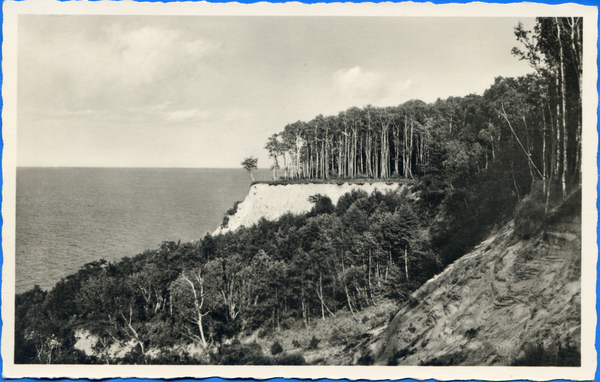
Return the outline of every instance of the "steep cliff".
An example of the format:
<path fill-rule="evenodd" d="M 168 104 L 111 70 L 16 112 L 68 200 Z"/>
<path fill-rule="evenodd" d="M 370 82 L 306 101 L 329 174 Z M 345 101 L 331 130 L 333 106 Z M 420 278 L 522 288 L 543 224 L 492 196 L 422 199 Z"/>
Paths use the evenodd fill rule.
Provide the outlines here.
<path fill-rule="evenodd" d="M 274 220 L 287 213 L 301 214 L 310 211 L 313 205 L 308 198 L 317 194 L 329 197 L 335 205 L 341 196 L 353 190 L 362 190 L 370 194 L 375 190 L 383 192 L 396 190 L 400 187 L 407 187 L 407 185 L 396 182 L 380 182 L 351 183 L 347 182 L 330 184 L 319 183 L 275 185 L 260 183 L 252 185 L 244 201 L 238 205 L 236 213 L 230 217 L 226 227 L 220 227 L 213 233 L 215 235 L 233 231 L 242 226 L 249 227 L 256 223 L 263 217 L 268 220 Z"/>
<path fill-rule="evenodd" d="M 490 237 L 471 252 L 458 260 L 442 273 L 430 280 L 414 293 L 410 303 L 402 308 L 388 326 L 370 345 L 368 350 L 378 365 L 509 365 L 535 346 L 539 349 L 553 349 L 556 356 L 567 354 L 575 359 L 581 342 L 581 214 L 575 214 L 568 217 L 562 217 L 546 227 L 544 231 L 528 239 L 523 239 L 515 234 L 514 223 L 508 224 L 497 234 Z"/>

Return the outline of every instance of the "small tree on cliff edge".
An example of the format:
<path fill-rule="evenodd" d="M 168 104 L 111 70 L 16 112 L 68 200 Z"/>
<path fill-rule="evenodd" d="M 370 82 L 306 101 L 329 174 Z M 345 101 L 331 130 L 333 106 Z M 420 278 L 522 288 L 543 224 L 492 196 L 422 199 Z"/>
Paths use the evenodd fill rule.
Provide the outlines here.
<path fill-rule="evenodd" d="M 249 172 L 251 177 L 252 181 L 254 181 L 254 178 L 252 172 L 253 170 L 257 169 L 257 166 L 258 158 L 252 157 L 247 157 L 249 158 L 245 158 L 243 162 L 241 163 L 245 170 Z"/>

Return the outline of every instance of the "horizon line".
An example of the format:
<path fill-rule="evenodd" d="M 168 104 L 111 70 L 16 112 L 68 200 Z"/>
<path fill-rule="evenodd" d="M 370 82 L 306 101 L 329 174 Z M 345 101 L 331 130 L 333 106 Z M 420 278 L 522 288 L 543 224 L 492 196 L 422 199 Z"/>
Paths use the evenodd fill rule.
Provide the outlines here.
<path fill-rule="evenodd" d="M 101 169 L 165 169 L 212 169 L 216 170 L 223 169 L 234 169 L 245 170 L 241 167 L 157 167 L 135 166 L 33 166 L 29 165 L 25 166 L 21 166 L 17 165 L 16 168 L 62 168 Z M 270 168 L 258 168 L 255 170 L 265 170 L 270 171 Z"/>

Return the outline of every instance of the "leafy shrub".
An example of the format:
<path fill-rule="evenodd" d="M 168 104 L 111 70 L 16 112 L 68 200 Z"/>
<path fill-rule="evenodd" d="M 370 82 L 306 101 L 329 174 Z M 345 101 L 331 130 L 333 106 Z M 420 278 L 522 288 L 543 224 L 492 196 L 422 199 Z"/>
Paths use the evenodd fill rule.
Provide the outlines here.
<path fill-rule="evenodd" d="M 346 212 L 355 201 L 359 199 L 368 197 L 368 193 L 363 190 L 357 189 L 352 189 L 351 192 L 345 194 L 341 196 L 338 200 L 336 207 L 336 213 L 340 216 L 344 215 Z"/>
<path fill-rule="evenodd" d="M 470 328 L 472 329 L 468 329 L 465 333 L 465 337 L 468 339 L 474 339 L 477 334 L 480 328 Z"/>
<path fill-rule="evenodd" d="M 423 360 L 419 362 L 419 366 L 453 366 L 460 365 L 466 360 L 468 356 L 468 352 L 456 352 L 458 353 L 447 354 L 427 360 Z"/>
<path fill-rule="evenodd" d="M 364 354 L 358 359 L 357 364 L 360 365 L 373 365 L 375 360 L 374 359 L 372 355 L 371 355 L 369 351 L 368 353 Z"/>
<path fill-rule="evenodd" d="M 259 330 L 258 334 L 258 338 L 261 339 L 265 338 L 268 334 L 268 330 L 263 328 Z"/>
<path fill-rule="evenodd" d="M 306 365 L 306 361 L 304 357 L 302 355 L 298 354 L 283 354 L 273 359 L 273 364 L 276 365 Z"/>
<path fill-rule="evenodd" d="M 331 200 L 328 196 L 324 196 L 320 194 L 313 195 L 308 198 L 309 202 L 313 203 L 314 205 L 312 209 L 309 214 L 309 216 L 314 216 L 322 214 L 330 214 L 334 212 L 335 208 Z"/>
<path fill-rule="evenodd" d="M 272 355 L 276 355 L 282 352 L 283 352 L 283 348 L 279 341 L 275 341 L 271 346 L 270 351 Z"/>
<path fill-rule="evenodd" d="M 227 215 L 233 216 L 234 215 L 237 213 L 238 207 L 239 204 L 243 202 L 241 201 L 236 201 L 233 206 L 234 207 L 230 208 L 227 212 Z"/>
<path fill-rule="evenodd" d="M 546 217 L 545 208 L 545 201 L 541 187 L 541 183 L 536 183 L 529 194 L 518 204 L 515 213 L 515 234 L 524 239 L 528 239 L 540 231 L 544 226 Z"/>
<path fill-rule="evenodd" d="M 547 347 L 545 347 L 540 341 L 535 344 L 527 344 L 524 349 L 523 355 L 512 362 L 511 366 L 580 366 L 581 362 L 581 357 L 580 350 L 569 344 L 566 346 L 562 346 L 560 342 L 556 344 L 552 344 Z"/>
<path fill-rule="evenodd" d="M 299 348 L 303 346 L 301 344 L 298 340 L 294 339 L 293 341 L 292 339 L 292 344 L 295 348 Z"/>
<path fill-rule="evenodd" d="M 312 350 L 317 349 L 320 342 L 320 339 L 317 339 L 316 336 L 313 335 L 313 336 L 310 341 L 308 347 L 309 350 Z"/>
<path fill-rule="evenodd" d="M 229 218 L 230 220 L 229 216 L 224 216 L 221 224 L 221 228 L 227 228 L 228 226 Z"/>
<path fill-rule="evenodd" d="M 325 359 L 322 357 L 321 357 L 314 359 L 311 363 L 311 365 L 325 365 Z"/>
<path fill-rule="evenodd" d="M 259 344 L 255 342 L 248 345 L 237 345 L 223 346 L 221 349 L 221 358 L 219 363 L 222 365 L 271 365 L 271 360 L 263 354 L 262 349 Z"/>
<path fill-rule="evenodd" d="M 228 210 L 223 218 L 221 225 L 221 228 L 227 228 L 229 223 L 230 217 L 236 214 L 238 209 L 238 205 L 243 202 L 241 201 L 236 201 L 233 206 L 233 207 Z"/>
<path fill-rule="evenodd" d="M 192 357 L 188 354 L 184 352 L 180 352 L 171 350 L 162 349 L 158 355 L 154 357 L 149 357 L 148 362 L 149 364 L 164 365 L 187 365 L 202 364 L 204 363 Z"/>
<path fill-rule="evenodd" d="M 398 364 L 398 359 L 402 359 L 410 355 L 411 355 L 415 354 L 416 350 L 417 349 L 415 349 L 404 348 L 397 351 L 395 351 L 393 355 L 389 358 L 388 363 L 389 366 L 397 366 Z"/>

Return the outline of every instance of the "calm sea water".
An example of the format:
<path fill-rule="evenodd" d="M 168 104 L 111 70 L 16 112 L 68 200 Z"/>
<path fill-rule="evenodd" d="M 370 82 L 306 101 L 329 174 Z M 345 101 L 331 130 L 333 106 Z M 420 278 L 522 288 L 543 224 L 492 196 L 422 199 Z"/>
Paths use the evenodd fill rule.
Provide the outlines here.
<path fill-rule="evenodd" d="M 244 200 L 250 184 L 250 176 L 242 169 L 151 169 L 91 168 L 17 168 L 16 232 L 16 292 L 20 293 L 37 284 L 47 290 L 63 277 L 75 272 L 84 264 L 94 260 L 103 259 L 114 262 L 125 256 L 133 256 L 147 249 L 156 249 L 162 241 L 193 241 L 216 229 L 221 222 L 224 213 L 238 200 Z M 260 170 L 254 174 L 256 179 L 269 179 L 268 170 Z"/>

